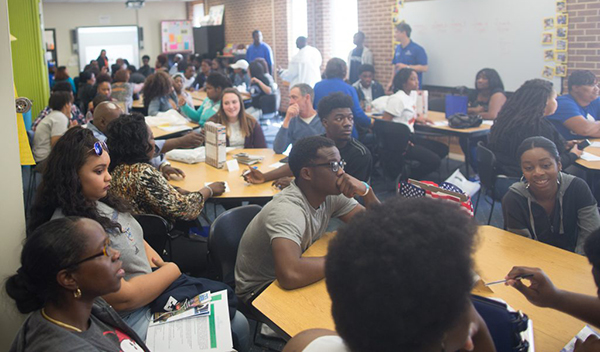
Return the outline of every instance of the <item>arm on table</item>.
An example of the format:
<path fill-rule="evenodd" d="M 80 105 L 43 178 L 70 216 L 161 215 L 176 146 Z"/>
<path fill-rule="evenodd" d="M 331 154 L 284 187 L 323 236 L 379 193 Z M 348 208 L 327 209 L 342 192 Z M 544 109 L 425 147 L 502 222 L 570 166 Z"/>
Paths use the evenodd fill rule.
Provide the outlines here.
<path fill-rule="evenodd" d="M 558 289 L 557 289 L 545 273 L 540 268 L 520 267 L 514 267 L 506 276 L 507 280 L 506 285 L 512 286 L 518 290 L 533 304 L 540 307 L 546 307 L 558 310 L 600 328 L 600 298 Z M 523 280 L 530 280 L 530 286 L 525 285 L 521 280 L 514 280 L 515 277 L 532 273 L 534 276 Z"/>
<path fill-rule="evenodd" d="M 302 251 L 299 245 L 290 239 L 278 237 L 273 239 L 271 243 L 275 266 L 275 271 L 276 277 L 280 284 L 285 289 L 290 290 L 306 286 L 324 278 L 325 274 L 325 257 L 302 257 Z"/>
<path fill-rule="evenodd" d="M 600 137 L 600 122 L 594 121 L 596 122 L 589 121 L 582 116 L 580 114 L 579 116 L 575 116 L 568 119 L 563 123 L 568 129 L 579 135 L 591 137 Z"/>
<path fill-rule="evenodd" d="M 494 120 L 497 116 L 502 107 L 506 101 L 506 96 L 502 93 L 499 92 L 492 95 L 489 102 L 488 111 L 480 113 L 481 117 L 486 120 Z"/>
<path fill-rule="evenodd" d="M 261 184 L 265 182 L 272 181 L 278 179 L 282 177 L 292 177 L 293 175 L 289 166 L 289 164 L 285 164 L 274 170 L 264 173 L 258 170 L 251 167 L 249 169 L 249 173 L 244 176 L 245 181 L 254 184 Z"/>

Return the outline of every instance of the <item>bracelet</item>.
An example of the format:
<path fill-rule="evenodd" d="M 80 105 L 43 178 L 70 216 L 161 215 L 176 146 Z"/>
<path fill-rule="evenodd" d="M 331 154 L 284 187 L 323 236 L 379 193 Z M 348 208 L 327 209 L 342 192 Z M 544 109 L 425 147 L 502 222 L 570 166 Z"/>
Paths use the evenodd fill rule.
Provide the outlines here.
<path fill-rule="evenodd" d="M 367 183 L 363 181 L 362 183 L 366 186 L 366 192 L 363 194 L 359 196 L 364 197 L 369 193 L 370 190 L 370 187 L 368 183 L 367 185 Z"/>
<path fill-rule="evenodd" d="M 210 194 L 208 198 L 212 198 L 214 193 L 213 194 L 213 190 L 209 187 L 207 186 L 203 187 L 207 189 L 210 191 Z"/>

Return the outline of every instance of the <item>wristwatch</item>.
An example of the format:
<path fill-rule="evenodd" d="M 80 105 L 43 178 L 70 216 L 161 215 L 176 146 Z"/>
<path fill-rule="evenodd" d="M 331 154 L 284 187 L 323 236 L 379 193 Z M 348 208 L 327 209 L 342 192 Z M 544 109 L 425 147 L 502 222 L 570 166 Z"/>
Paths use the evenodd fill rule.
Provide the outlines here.
<path fill-rule="evenodd" d="M 164 162 L 163 160 L 163 164 L 162 162 L 159 167 L 159 171 L 162 171 L 163 168 L 167 166 L 171 166 L 171 163 L 170 162 L 165 160 Z"/>

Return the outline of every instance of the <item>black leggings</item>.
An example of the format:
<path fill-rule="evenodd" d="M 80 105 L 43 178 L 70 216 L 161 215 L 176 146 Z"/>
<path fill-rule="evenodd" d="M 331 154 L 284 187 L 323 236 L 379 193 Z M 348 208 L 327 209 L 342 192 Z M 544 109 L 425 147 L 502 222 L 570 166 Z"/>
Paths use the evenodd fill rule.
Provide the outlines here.
<path fill-rule="evenodd" d="M 448 155 L 449 150 L 448 146 L 437 141 L 418 137 L 414 137 L 412 141 L 415 146 L 409 146 L 405 156 L 410 161 L 414 161 L 419 164 L 414 166 L 411 162 L 410 173 L 410 177 L 417 180 L 422 180 L 426 176 L 439 168 L 442 159 Z"/>

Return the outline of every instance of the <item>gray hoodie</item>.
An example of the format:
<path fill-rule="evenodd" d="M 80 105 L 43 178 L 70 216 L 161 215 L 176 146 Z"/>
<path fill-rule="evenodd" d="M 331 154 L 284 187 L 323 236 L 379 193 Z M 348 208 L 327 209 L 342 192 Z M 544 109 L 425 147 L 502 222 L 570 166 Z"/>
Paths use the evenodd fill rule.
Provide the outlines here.
<path fill-rule="evenodd" d="M 598 211 L 597 204 L 585 181 L 571 175 L 560 172 L 558 178 L 560 184 L 558 189 L 553 217 L 549 217 L 541 206 L 536 201 L 535 197 L 530 193 L 525 182 L 517 182 L 511 186 L 502 203 L 504 215 L 505 228 L 509 231 L 568 250 L 583 254 L 583 244 L 590 233 L 600 227 L 600 215 Z"/>

